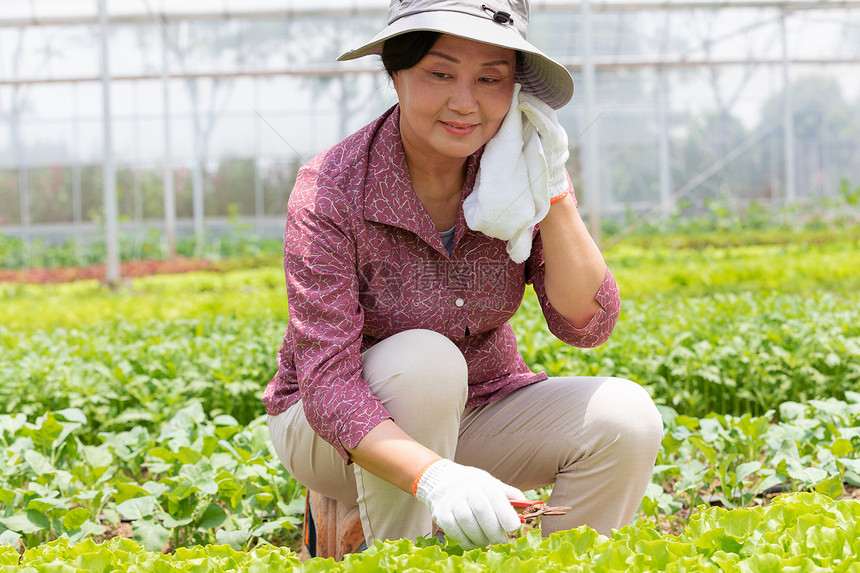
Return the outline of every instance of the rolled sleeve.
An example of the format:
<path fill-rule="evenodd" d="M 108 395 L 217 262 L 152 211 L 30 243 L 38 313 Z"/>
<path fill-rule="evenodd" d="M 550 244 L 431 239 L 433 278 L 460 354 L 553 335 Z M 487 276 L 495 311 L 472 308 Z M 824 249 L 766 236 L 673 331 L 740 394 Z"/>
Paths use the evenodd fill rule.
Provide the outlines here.
<path fill-rule="evenodd" d="M 550 332 L 564 342 L 572 346 L 583 348 L 591 348 L 599 346 L 608 340 L 614 328 L 620 313 L 620 294 L 614 277 L 608 268 L 606 268 L 603 281 L 595 296 L 595 301 L 599 304 L 600 308 L 585 327 L 577 328 L 561 315 L 551 304 L 546 294 L 545 285 L 545 269 L 539 233 L 535 238 L 531 256 L 527 264 L 528 280 L 533 286 Z"/>
<path fill-rule="evenodd" d="M 355 446 L 371 429 L 390 416 L 370 390 L 362 375 L 361 353 L 363 313 L 358 300 L 358 286 L 355 268 L 355 244 L 351 233 L 348 212 L 336 190 L 315 188 L 314 192 L 300 193 L 291 202 L 286 232 L 285 267 L 290 314 L 288 335 L 292 338 L 293 357 L 301 400 L 307 420 L 317 434 L 335 447 L 346 463 L 350 461 L 347 449 Z M 312 173 L 301 173 L 297 185 L 319 186 L 319 178 Z"/>

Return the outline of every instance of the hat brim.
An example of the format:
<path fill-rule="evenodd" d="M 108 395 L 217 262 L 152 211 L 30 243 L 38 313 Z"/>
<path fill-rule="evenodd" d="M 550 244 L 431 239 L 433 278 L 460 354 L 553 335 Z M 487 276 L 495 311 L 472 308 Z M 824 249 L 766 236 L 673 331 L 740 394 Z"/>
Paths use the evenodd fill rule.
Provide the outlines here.
<path fill-rule="evenodd" d="M 523 85 L 523 90 L 538 97 L 554 109 L 560 109 L 571 100 L 574 90 L 573 79 L 566 68 L 546 55 L 526 40 L 512 27 L 501 25 L 489 19 L 484 19 L 457 12 L 433 11 L 404 16 L 390 24 L 367 43 L 340 56 L 337 61 L 347 61 L 370 55 L 381 55 L 384 42 L 396 36 L 415 31 L 432 31 L 456 36 L 519 51 L 523 54 L 523 65 L 517 71 L 517 81 Z"/>

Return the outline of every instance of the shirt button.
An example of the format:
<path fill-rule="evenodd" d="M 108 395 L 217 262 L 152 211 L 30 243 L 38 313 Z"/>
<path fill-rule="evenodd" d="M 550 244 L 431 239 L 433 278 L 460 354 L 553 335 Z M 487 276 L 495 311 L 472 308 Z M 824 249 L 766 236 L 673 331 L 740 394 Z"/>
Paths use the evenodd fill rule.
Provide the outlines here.
<path fill-rule="evenodd" d="M 462 307 L 465 304 L 463 299 L 461 298 L 457 298 L 455 301 L 455 305 L 458 307 Z"/>

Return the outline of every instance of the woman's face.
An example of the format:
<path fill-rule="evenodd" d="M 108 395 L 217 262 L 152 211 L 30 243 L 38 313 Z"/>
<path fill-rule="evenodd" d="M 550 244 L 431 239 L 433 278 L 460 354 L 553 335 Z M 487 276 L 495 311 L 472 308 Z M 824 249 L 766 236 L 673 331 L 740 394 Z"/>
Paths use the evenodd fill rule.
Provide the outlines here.
<path fill-rule="evenodd" d="M 513 50 L 462 38 L 443 34 L 425 56 L 414 67 L 393 73 L 393 82 L 401 107 L 401 135 L 408 160 L 420 159 L 432 161 L 467 158 L 495 136 L 510 106 L 514 83 L 516 58 Z"/>

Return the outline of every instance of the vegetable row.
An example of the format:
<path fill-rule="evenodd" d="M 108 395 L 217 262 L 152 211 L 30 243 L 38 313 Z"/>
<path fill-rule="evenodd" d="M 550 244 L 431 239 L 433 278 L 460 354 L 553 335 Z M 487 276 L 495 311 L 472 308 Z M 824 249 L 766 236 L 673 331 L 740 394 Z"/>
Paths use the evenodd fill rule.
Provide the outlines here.
<path fill-rule="evenodd" d="M 283 572 L 335 572 L 354 573 L 371 571 L 554 572 L 623 571 L 633 573 L 649 571 L 673 572 L 688 571 L 717 572 L 728 571 L 829 571 L 840 573 L 856 573 L 860 567 L 860 501 L 835 501 L 817 494 L 796 494 L 780 497 L 771 506 L 736 509 L 711 508 L 693 517 L 687 530 L 678 537 L 660 534 L 648 521 L 640 521 L 607 538 L 585 528 L 556 533 L 543 540 L 535 530 L 511 543 L 468 551 L 434 540 L 380 542 L 363 553 L 346 556 L 342 563 L 316 557 L 301 564 L 292 551 L 265 545 L 244 553 L 222 545 L 180 549 L 171 555 L 150 551 L 131 540 L 117 538 L 103 544 L 88 542 L 72 544 L 63 539 L 26 551 L 21 558 L 14 549 L 0 547 L 0 571 L 40 572 L 47 570 L 68 572 L 102 570 L 140 572 L 144 571 Z"/>
<path fill-rule="evenodd" d="M 197 402 L 178 411 L 154 433 L 140 427 L 120 432 L 99 432 L 97 445 L 82 443 L 89 421 L 81 410 L 69 409 L 47 413 L 33 419 L 22 414 L 0 416 L 0 543 L 31 548 L 62 535 L 74 541 L 103 536 L 127 523 L 135 540 L 150 551 L 218 542 L 242 550 L 264 543 L 288 542 L 304 508 L 302 487 L 286 473 L 272 451 L 264 416 L 242 425 L 230 415 L 208 415 Z M 860 487 L 860 394 L 848 392 L 849 401 L 828 400 L 784 404 L 780 423 L 766 417 L 716 415 L 697 419 L 663 408 L 665 433 L 653 481 L 642 504 L 641 515 L 657 522 L 680 520 L 679 512 L 716 502 L 728 508 L 767 502 L 767 491 L 812 489 L 836 499 L 842 494 L 844 484 Z"/>
<path fill-rule="evenodd" d="M 787 401 L 803 402 L 828 395 L 843 400 L 845 391 L 860 391 L 860 294 L 841 296 L 826 293 L 803 296 L 762 292 L 691 298 L 656 297 L 647 301 L 625 304 L 614 336 L 602 346 L 588 351 L 563 345 L 548 332 L 533 297 L 529 296 L 514 319 L 522 354 L 532 369 L 555 375 L 609 375 L 629 378 L 645 386 L 659 404 L 670 406 L 682 414 L 703 417 L 712 412 L 739 416 L 748 412 L 759 416 Z M 230 414 L 243 424 L 262 414 L 261 392 L 276 368 L 275 354 L 283 335 L 285 319 L 272 315 L 205 314 L 197 318 L 132 322 L 117 319 L 78 329 L 29 332 L 0 328 L 0 401 L 7 411 L 36 416 L 46 411 L 79 408 L 89 417 L 91 433 L 83 439 L 93 444 L 96 432 L 127 430 L 140 425 L 152 431 L 190 400 L 199 400 L 210 414 Z"/>

